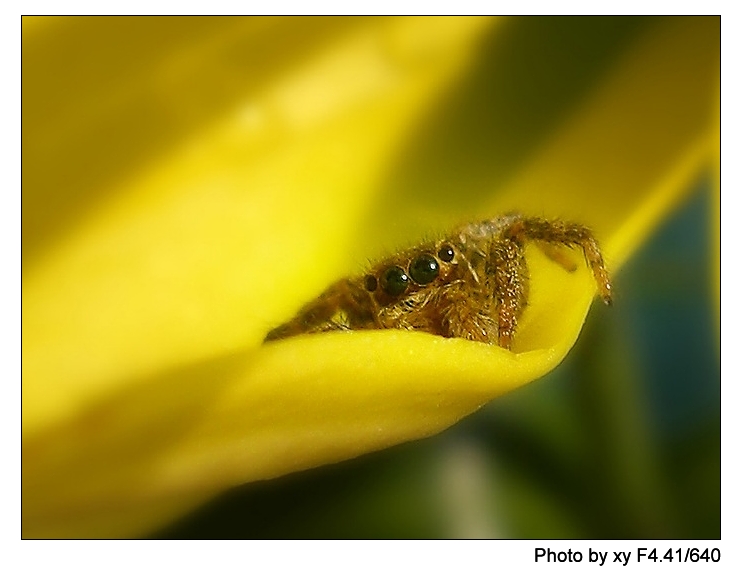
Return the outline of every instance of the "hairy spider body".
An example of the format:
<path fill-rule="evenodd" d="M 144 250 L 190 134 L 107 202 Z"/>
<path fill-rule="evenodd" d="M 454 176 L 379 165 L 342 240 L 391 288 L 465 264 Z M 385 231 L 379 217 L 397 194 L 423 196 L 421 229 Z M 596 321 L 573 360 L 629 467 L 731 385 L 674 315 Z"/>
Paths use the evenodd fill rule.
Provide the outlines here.
<path fill-rule="evenodd" d="M 468 224 L 444 238 L 407 249 L 376 264 L 365 275 L 338 280 L 317 298 L 304 306 L 293 319 L 269 332 L 265 341 L 276 340 L 300 334 L 335 330 L 394 329 L 418 330 L 446 337 L 457 337 L 493 344 L 510 349 L 519 318 L 528 301 L 528 266 L 524 254 L 526 241 L 532 241 L 547 246 L 547 255 L 567 269 L 574 268 L 553 249 L 554 245 L 580 247 L 598 285 L 599 294 L 606 304 L 611 304 L 611 285 L 598 244 L 588 228 L 580 224 L 512 214 L 481 222 Z"/>

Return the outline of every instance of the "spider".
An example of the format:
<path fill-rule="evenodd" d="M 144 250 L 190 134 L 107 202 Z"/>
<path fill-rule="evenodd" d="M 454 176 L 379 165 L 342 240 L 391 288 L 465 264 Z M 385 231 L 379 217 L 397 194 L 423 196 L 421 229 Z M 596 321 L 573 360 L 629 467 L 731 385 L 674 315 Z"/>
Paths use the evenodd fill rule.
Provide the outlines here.
<path fill-rule="evenodd" d="M 458 337 L 491 344 L 510 350 L 519 318 L 528 301 L 528 266 L 524 255 L 525 243 L 530 240 L 538 243 L 551 259 L 570 271 L 576 269 L 554 246 L 580 247 L 597 283 L 600 296 L 606 304 L 611 304 L 612 288 L 599 247 L 590 229 L 580 224 L 514 214 L 510 214 L 481 222 L 464 225 L 445 238 L 419 245 L 396 254 L 376 264 L 364 275 L 338 280 L 314 300 L 304 306 L 294 318 L 269 332 L 264 341 L 271 341 L 300 334 L 340 330 L 381 329 L 405 329 L 422 331 L 445 337 Z"/>

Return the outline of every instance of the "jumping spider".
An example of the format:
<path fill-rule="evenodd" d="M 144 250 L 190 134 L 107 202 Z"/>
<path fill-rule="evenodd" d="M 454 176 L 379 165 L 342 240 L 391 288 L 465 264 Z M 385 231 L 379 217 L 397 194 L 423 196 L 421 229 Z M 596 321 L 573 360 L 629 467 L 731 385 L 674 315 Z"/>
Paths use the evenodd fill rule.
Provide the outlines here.
<path fill-rule="evenodd" d="M 530 240 L 544 246 L 549 257 L 568 269 L 575 269 L 552 246 L 580 247 L 598 285 L 598 291 L 605 304 L 611 304 L 611 285 L 598 244 L 587 227 L 574 223 L 511 214 L 478 223 L 467 224 L 445 238 L 408 249 L 378 263 L 366 275 L 338 280 L 317 298 L 303 307 L 293 319 L 269 332 L 265 341 L 276 340 L 300 334 L 339 330 L 378 329 L 401 329 L 418 330 L 446 337 L 458 337 L 491 344 L 510 349 L 519 318 L 529 298 L 528 269 L 524 253 L 525 243 Z"/>

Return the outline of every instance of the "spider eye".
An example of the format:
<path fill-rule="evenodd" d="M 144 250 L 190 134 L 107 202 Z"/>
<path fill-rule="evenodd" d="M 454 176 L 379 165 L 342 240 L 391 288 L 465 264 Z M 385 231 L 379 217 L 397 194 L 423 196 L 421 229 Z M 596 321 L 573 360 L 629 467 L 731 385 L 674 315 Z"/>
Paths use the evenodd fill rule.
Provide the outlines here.
<path fill-rule="evenodd" d="M 438 263 L 434 257 L 428 254 L 423 254 L 415 259 L 410 265 L 409 270 L 410 276 L 414 281 L 420 285 L 425 285 L 432 282 L 437 278 L 439 271 L 439 267 Z"/>
<path fill-rule="evenodd" d="M 397 266 L 394 266 L 387 269 L 382 276 L 381 283 L 383 289 L 388 295 L 395 296 L 402 294 L 409 284 L 409 278 L 403 269 Z"/>
<path fill-rule="evenodd" d="M 365 279 L 365 286 L 366 290 L 370 292 L 374 292 L 377 288 L 378 282 L 375 276 L 373 275 L 367 275 Z"/>
<path fill-rule="evenodd" d="M 448 263 L 452 261 L 454 257 L 454 251 L 452 247 L 447 244 L 443 244 L 439 250 L 437 256 L 443 261 Z"/>

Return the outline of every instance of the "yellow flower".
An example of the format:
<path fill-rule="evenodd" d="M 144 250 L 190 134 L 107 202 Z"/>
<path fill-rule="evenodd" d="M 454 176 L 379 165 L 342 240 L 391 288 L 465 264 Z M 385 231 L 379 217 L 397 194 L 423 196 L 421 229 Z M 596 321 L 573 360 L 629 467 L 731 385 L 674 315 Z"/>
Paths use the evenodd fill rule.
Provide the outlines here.
<path fill-rule="evenodd" d="M 485 345 L 402 331 L 329 333 L 262 345 L 263 336 L 336 279 L 362 269 L 365 261 L 471 219 L 489 218 L 512 210 L 582 222 L 592 227 L 602 242 L 609 268 L 615 272 L 688 192 L 696 175 L 712 161 L 718 141 L 714 104 L 719 78 L 718 18 L 584 20 L 453 18 L 323 19 L 264 18 L 23 19 L 23 535 L 27 537 L 138 536 L 167 522 L 227 487 L 334 462 L 441 431 L 490 400 L 548 373 L 565 357 L 577 338 L 596 288 L 586 268 L 569 274 L 531 249 L 532 293 L 513 353 Z M 581 65 L 564 65 L 572 48 Z"/>

